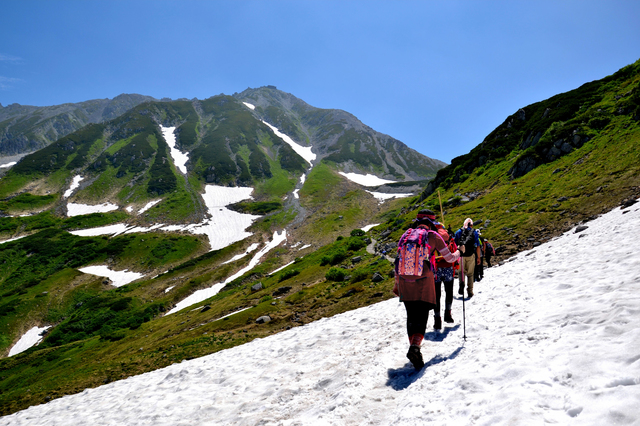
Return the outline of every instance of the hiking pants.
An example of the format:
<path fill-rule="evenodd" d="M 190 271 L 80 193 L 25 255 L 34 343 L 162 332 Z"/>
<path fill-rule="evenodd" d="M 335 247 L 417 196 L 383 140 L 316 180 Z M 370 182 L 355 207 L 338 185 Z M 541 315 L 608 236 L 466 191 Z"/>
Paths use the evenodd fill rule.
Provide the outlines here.
<path fill-rule="evenodd" d="M 453 284 L 454 278 L 453 267 L 449 267 L 447 268 L 438 268 L 435 277 L 435 282 L 436 304 L 434 315 L 439 318 L 440 314 L 440 308 L 441 304 L 440 302 L 442 288 L 441 290 L 442 283 L 444 283 L 445 293 L 445 309 L 450 310 L 452 305 L 453 297 Z"/>
<path fill-rule="evenodd" d="M 474 281 L 481 281 L 483 278 L 483 258 L 481 258 L 481 263 L 475 265 L 474 274 Z"/>
<path fill-rule="evenodd" d="M 486 258 L 487 266 L 489 267 L 493 266 L 491 264 L 491 257 L 492 257 L 491 255 L 487 255 Z"/>
<path fill-rule="evenodd" d="M 420 334 L 424 335 L 429 314 L 429 310 L 433 309 L 434 305 L 430 303 L 422 301 L 403 301 L 407 312 L 407 332 L 409 337 L 415 334 Z"/>
<path fill-rule="evenodd" d="M 467 286 L 467 292 L 473 294 L 474 276 L 475 267 L 476 261 L 476 254 L 467 257 L 463 257 L 464 267 L 464 275 L 466 276 Z M 461 287 L 465 286 L 463 284 Z"/>
<path fill-rule="evenodd" d="M 441 305 L 440 301 L 441 295 L 441 286 L 444 282 L 445 296 L 445 310 L 450 310 L 452 306 L 453 296 L 453 280 L 447 281 L 440 280 L 435 282 L 436 299 L 435 316 L 438 317 L 440 316 L 440 309 Z"/>

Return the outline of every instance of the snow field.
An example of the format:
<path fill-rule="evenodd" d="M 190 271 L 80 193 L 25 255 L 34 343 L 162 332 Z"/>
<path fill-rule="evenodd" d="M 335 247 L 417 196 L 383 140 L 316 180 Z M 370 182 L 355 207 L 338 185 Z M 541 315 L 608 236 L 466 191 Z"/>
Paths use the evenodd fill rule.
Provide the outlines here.
<path fill-rule="evenodd" d="M 104 213 L 116 210 L 119 208 L 117 205 L 109 203 L 104 203 L 96 205 L 90 205 L 71 203 L 67 203 L 67 216 L 70 217 L 89 214 L 94 213 Z"/>
<path fill-rule="evenodd" d="M 297 143 L 290 137 L 286 135 L 281 132 L 274 126 L 262 120 L 264 124 L 271 128 L 271 129 L 275 134 L 286 142 L 293 150 L 310 164 L 316 159 L 316 155 L 312 151 L 312 147 L 305 147 Z"/>
<path fill-rule="evenodd" d="M 363 186 L 372 187 L 379 186 L 388 183 L 393 183 L 396 181 L 386 180 L 378 177 L 372 174 L 363 175 L 355 173 L 351 173 L 339 172 L 342 176 L 355 183 L 359 184 Z"/>
<path fill-rule="evenodd" d="M 63 198 L 67 198 L 71 196 L 75 190 L 79 187 L 80 182 L 85 178 L 79 175 L 76 175 L 73 179 L 71 184 L 68 190 L 63 194 Z"/>
<path fill-rule="evenodd" d="M 361 228 L 364 232 L 367 232 L 373 228 L 381 224 L 377 223 L 375 224 L 370 224 L 365 226 Z"/>
<path fill-rule="evenodd" d="M 174 161 L 174 164 L 181 173 L 185 175 L 187 174 L 186 163 L 188 160 L 188 154 L 182 152 L 176 148 L 176 142 L 175 131 L 176 127 L 167 127 L 159 126 L 165 140 L 169 146 L 170 150 L 170 154 Z"/>
<path fill-rule="evenodd" d="M 284 265 L 269 273 L 269 275 L 272 275 L 277 273 L 281 271 L 287 267 L 295 263 L 295 261 L 292 261 Z"/>
<path fill-rule="evenodd" d="M 226 264 L 231 263 L 244 257 L 250 253 L 251 252 L 255 250 L 259 247 L 259 243 L 252 243 L 247 249 L 244 253 L 236 255 L 230 259 L 222 263 L 222 264 Z"/>
<path fill-rule="evenodd" d="M 27 236 L 21 236 L 17 237 L 9 239 L 2 241 L 0 241 L 0 244 L 3 244 L 9 242 L 18 240 L 22 238 L 24 238 Z"/>
<path fill-rule="evenodd" d="M 413 194 L 409 193 L 384 193 L 369 191 L 367 189 L 366 193 L 367 192 L 376 198 L 379 202 L 383 202 L 389 199 L 398 198 L 403 198 L 413 196 Z"/>
<path fill-rule="evenodd" d="M 19 340 L 10 350 L 8 356 L 10 357 L 18 354 L 25 351 L 30 348 L 38 344 L 42 341 L 43 337 L 41 334 L 50 328 L 50 326 L 40 327 L 36 326 L 27 331 Z"/>
<path fill-rule="evenodd" d="M 0 165 L 0 168 L 7 168 L 11 167 L 16 164 L 18 163 L 14 161 L 15 162 L 11 162 Z"/>
<path fill-rule="evenodd" d="M 245 230 L 260 216 L 240 213 L 230 210 L 225 206 L 247 199 L 251 199 L 252 187 L 226 187 L 211 185 L 207 185 L 202 196 L 211 217 L 200 224 L 174 225 L 155 224 L 149 227 L 134 227 L 124 224 L 115 224 L 102 227 L 74 231 L 70 233 L 80 236 L 88 236 L 109 235 L 114 236 L 125 233 L 142 232 L 149 232 L 154 230 L 175 231 L 184 231 L 208 236 L 211 251 L 222 248 L 253 235 Z M 154 200 L 141 209 L 140 213 L 153 206 L 161 200 Z M 84 206 L 88 208 L 97 206 Z"/>
<path fill-rule="evenodd" d="M 504 265 L 487 269 L 483 280 L 475 285 L 476 297 L 466 302 L 466 343 L 462 337 L 462 304 L 457 296 L 453 307 L 454 325 L 437 332 L 429 328 L 422 349 L 427 366 L 417 373 L 406 359 L 405 310 L 396 298 L 324 319 L 230 349 L 52 401 L 0 419 L 2 425 L 130 424 L 147 425 L 298 425 L 315 424 L 340 425 L 497 424 L 526 425 L 552 423 L 566 425 L 640 424 L 640 327 L 636 324 L 640 306 L 640 255 L 632 245 L 621 244 L 629 234 L 640 231 L 640 208 L 634 206 L 624 214 L 617 209 L 587 224 L 590 228 L 577 235 L 572 231 L 529 252 L 523 252 Z"/>
<path fill-rule="evenodd" d="M 283 230 L 282 233 L 274 232 L 273 239 L 264 246 L 251 260 L 248 265 L 229 277 L 223 283 L 217 283 L 208 288 L 198 290 L 178 303 L 174 308 L 167 312 L 167 315 L 175 313 L 187 307 L 205 300 L 216 295 L 224 286 L 255 267 L 259 262 L 263 255 L 286 240 L 286 230 Z"/>
<path fill-rule="evenodd" d="M 112 281 L 112 285 L 116 287 L 121 287 L 140 278 L 144 277 L 144 274 L 128 271 L 127 269 L 119 271 L 112 270 L 105 265 L 98 265 L 94 266 L 89 266 L 77 269 L 84 273 L 85 273 L 108 278 Z"/>
<path fill-rule="evenodd" d="M 138 214 L 141 214 L 148 210 L 155 205 L 162 201 L 162 199 L 158 199 L 160 200 L 154 200 L 148 203 L 142 208 L 138 211 Z"/>
<path fill-rule="evenodd" d="M 363 175 L 355 173 L 350 173 L 340 172 L 338 173 L 353 182 L 366 187 L 374 187 L 389 183 L 393 183 L 396 181 L 386 180 L 378 177 L 372 174 Z M 381 203 L 389 199 L 409 197 L 414 194 L 408 193 L 384 193 L 365 190 Z"/>

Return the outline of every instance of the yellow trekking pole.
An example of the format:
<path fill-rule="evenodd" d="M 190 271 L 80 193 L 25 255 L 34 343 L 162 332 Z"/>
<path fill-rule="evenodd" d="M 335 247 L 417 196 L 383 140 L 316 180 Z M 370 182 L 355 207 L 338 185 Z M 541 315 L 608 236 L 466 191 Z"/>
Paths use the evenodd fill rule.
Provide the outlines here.
<path fill-rule="evenodd" d="M 438 194 L 440 206 L 442 221 L 442 226 L 446 228 L 445 222 L 444 220 L 444 216 L 442 204 L 441 197 L 439 189 L 438 190 Z"/>

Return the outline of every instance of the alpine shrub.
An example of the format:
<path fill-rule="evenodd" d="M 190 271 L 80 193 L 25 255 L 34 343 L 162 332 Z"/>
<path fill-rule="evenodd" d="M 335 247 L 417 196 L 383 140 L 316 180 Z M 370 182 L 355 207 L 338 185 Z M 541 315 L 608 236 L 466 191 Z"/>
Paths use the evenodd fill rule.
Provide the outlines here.
<path fill-rule="evenodd" d="M 320 265 L 323 266 L 328 264 L 335 265 L 341 262 L 347 258 L 347 253 L 343 248 L 339 248 L 334 251 L 332 251 L 326 255 L 321 257 Z"/>
<path fill-rule="evenodd" d="M 356 237 L 351 237 L 348 242 L 347 246 L 348 250 L 355 251 L 359 250 L 367 246 L 365 242 L 362 238 Z"/>
<path fill-rule="evenodd" d="M 355 229 L 351 231 L 350 235 L 353 237 L 360 237 L 365 235 L 365 231 L 364 231 L 361 229 Z"/>
<path fill-rule="evenodd" d="M 332 267 L 327 272 L 325 276 L 326 279 L 330 281 L 342 281 L 344 280 L 346 275 L 344 270 L 340 268 Z"/>
<path fill-rule="evenodd" d="M 290 269 L 292 270 L 288 270 L 282 273 L 279 278 L 279 282 L 281 282 L 288 279 L 300 274 L 300 271 L 299 271 L 295 269 Z"/>

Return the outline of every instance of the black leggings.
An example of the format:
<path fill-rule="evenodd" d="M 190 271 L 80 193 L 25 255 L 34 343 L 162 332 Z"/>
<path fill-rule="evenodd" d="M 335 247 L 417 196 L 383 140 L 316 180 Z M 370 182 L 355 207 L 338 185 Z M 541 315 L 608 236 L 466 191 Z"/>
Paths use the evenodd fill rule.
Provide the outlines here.
<path fill-rule="evenodd" d="M 454 281 L 445 281 L 440 280 L 435 282 L 436 301 L 435 312 L 435 316 L 440 316 L 440 311 L 441 305 L 440 301 L 441 297 L 441 285 L 444 281 L 445 294 L 445 309 L 451 309 L 452 304 L 453 300 L 453 285 Z"/>
<path fill-rule="evenodd" d="M 415 334 L 420 334 L 424 335 L 426 331 L 426 326 L 430 310 L 434 308 L 434 305 L 430 303 L 422 301 L 403 301 L 407 312 L 407 332 L 409 337 Z"/>
<path fill-rule="evenodd" d="M 482 280 L 483 278 L 483 261 L 481 257 L 481 261 L 480 264 L 476 264 L 474 270 L 474 281 L 476 281 L 477 282 Z"/>

